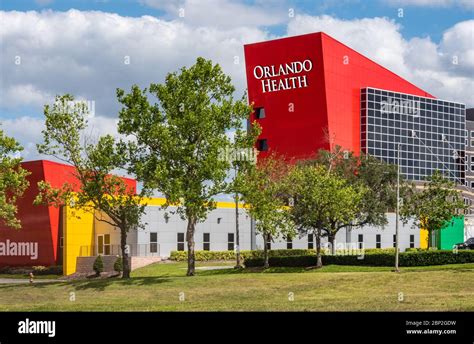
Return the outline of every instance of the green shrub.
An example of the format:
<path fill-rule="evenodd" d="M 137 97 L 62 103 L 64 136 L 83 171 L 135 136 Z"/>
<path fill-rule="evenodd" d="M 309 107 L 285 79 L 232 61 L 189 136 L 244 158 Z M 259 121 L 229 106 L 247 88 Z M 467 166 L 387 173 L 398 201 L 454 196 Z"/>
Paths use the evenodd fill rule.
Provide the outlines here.
<path fill-rule="evenodd" d="M 474 250 L 459 251 L 455 253 L 450 250 L 444 250 L 430 251 L 426 250 L 424 251 L 417 251 L 400 253 L 399 260 L 399 265 L 407 267 L 414 266 L 442 265 L 447 264 L 474 263 Z M 322 256 L 323 265 L 350 265 L 373 266 L 394 266 L 394 254 L 390 253 L 371 253 L 363 256 L 347 255 L 326 255 Z M 269 257 L 269 263 L 271 267 L 307 267 L 316 265 L 316 256 L 281 256 L 279 257 Z M 263 259 L 259 258 L 251 258 L 244 261 L 246 267 L 250 267 L 263 266 Z"/>
<path fill-rule="evenodd" d="M 234 251 L 195 251 L 195 259 L 198 261 L 221 260 L 234 260 L 236 259 Z M 283 249 L 279 250 L 269 250 L 269 256 L 292 256 L 311 255 L 315 254 L 315 250 L 301 249 Z M 241 257 L 244 259 L 263 257 L 263 250 L 242 250 L 241 253 Z M 187 261 L 187 251 L 172 251 L 170 254 L 170 259 L 178 261 Z"/>
<path fill-rule="evenodd" d="M 104 271 L 104 266 L 103 261 L 101 255 L 98 255 L 94 262 L 93 266 L 93 270 L 95 271 L 97 275 L 101 275 L 99 274 Z"/>
<path fill-rule="evenodd" d="M 34 275 L 62 275 L 63 271 L 63 269 L 61 265 L 58 265 L 54 266 L 47 266 L 49 267 L 43 266 L 34 266 L 32 267 L 32 271 Z"/>
<path fill-rule="evenodd" d="M 236 259 L 234 251 L 195 251 L 195 257 L 196 261 L 225 260 L 234 260 Z M 314 256 L 316 253 L 314 249 L 276 249 L 269 251 L 269 257 L 305 256 Z M 263 250 L 241 250 L 241 256 L 244 260 L 256 258 L 263 258 L 264 253 Z M 172 251 L 170 254 L 170 259 L 177 261 L 187 261 L 187 251 Z M 395 253 L 395 248 L 377 249 L 365 249 L 364 252 L 367 256 L 369 254 L 386 253 Z M 322 255 L 328 254 L 329 250 L 322 250 Z M 339 253 L 341 250 L 337 250 Z"/>
<path fill-rule="evenodd" d="M 119 273 L 123 271 L 123 262 L 122 257 L 117 257 L 117 258 L 114 264 L 114 271 L 118 272 Z"/>

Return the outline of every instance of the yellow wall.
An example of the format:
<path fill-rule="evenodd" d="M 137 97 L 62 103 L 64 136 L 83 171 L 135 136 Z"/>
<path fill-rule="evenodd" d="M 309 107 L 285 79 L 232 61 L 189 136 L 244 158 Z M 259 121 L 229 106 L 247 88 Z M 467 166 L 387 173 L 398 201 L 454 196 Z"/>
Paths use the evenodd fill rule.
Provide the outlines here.
<path fill-rule="evenodd" d="M 428 247 L 428 230 L 421 228 L 420 229 L 420 248 L 425 249 L 429 248 Z"/>
<path fill-rule="evenodd" d="M 87 246 L 90 250 L 94 244 L 94 217 L 92 213 L 66 206 L 63 209 L 63 237 L 64 235 L 63 244 L 63 274 L 68 275 L 74 273 L 76 270 L 76 263 L 77 257 L 81 255 L 81 246 Z"/>

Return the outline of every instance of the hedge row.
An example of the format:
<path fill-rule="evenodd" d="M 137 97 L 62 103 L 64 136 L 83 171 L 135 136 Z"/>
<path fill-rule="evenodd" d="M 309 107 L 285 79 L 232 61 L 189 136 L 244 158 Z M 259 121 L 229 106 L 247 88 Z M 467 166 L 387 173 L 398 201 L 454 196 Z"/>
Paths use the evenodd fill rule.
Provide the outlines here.
<path fill-rule="evenodd" d="M 198 261 L 223 260 L 235 260 L 235 251 L 195 251 L 195 259 Z M 315 249 L 277 249 L 275 250 L 269 250 L 269 257 L 304 256 L 315 256 Z M 245 250 L 241 252 L 241 257 L 245 260 L 255 258 L 263 258 L 263 250 Z M 177 261 L 187 261 L 187 251 L 172 251 L 170 254 L 170 259 Z M 365 249 L 364 254 L 386 253 L 395 252 L 393 248 L 389 248 L 385 249 Z"/>
<path fill-rule="evenodd" d="M 224 260 L 236 260 L 235 251 L 195 251 L 195 257 L 196 261 Z M 315 255 L 315 250 L 297 249 L 293 249 L 291 250 L 269 250 L 269 256 L 298 256 Z M 242 259 L 247 259 L 263 257 L 263 250 L 242 250 L 241 255 Z M 172 251 L 170 254 L 170 259 L 177 261 L 187 261 L 187 251 Z"/>
<path fill-rule="evenodd" d="M 450 250 L 440 251 L 417 251 L 400 253 L 399 258 L 399 265 L 407 267 L 414 266 L 442 265 L 447 264 L 474 263 L 474 250 L 463 250 L 456 253 Z M 322 255 L 323 265 L 348 265 L 371 266 L 393 266 L 395 257 L 392 253 L 371 253 L 363 256 L 347 255 Z M 282 256 L 278 257 L 269 257 L 269 265 L 273 267 L 307 267 L 316 265 L 316 256 L 299 256 L 285 257 Z M 263 258 L 253 258 L 245 260 L 245 267 L 256 267 L 263 266 L 264 261 Z"/>
<path fill-rule="evenodd" d="M 0 268 L 0 274 L 14 274 L 23 275 L 28 274 L 32 271 L 34 275 L 62 275 L 63 269 L 61 265 L 56 265 L 54 266 L 36 266 L 28 267 L 30 266 L 24 267 L 8 267 L 8 266 Z"/>

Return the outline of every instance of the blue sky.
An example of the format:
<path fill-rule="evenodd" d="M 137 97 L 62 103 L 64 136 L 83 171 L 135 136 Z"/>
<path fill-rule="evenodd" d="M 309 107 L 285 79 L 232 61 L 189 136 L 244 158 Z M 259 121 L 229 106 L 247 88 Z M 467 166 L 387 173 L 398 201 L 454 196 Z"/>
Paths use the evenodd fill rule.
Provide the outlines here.
<path fill-rule="evenodd" d="M 119 106 L 115 97 L 115 89 L 119 87 L 128 89 L 133 83 L 145 87 L 151 82 L 161 82 L 167 73 L 194 62 L 199 55 L 219 63 L 232 78 L 239 95 L 245 91 L 246 85 L 243 52 L 243 44 L 318 31 L 323 31 L 438 97 L 461 102 L 474 106 L 474 0 L 329 0 L 319 1 L 271 0 L 185 0 L 175 1 L 153 0 L 98 0 L 94 1 L 24 0 L 0 0 L 0 21 L 3 27 L 0 31 L 0 121 L 7 134 L 15 137 L 25 146 L 24 157 L 28 160 L 40 158 L 34 144 L 41 139 L 43 105 L 52 102 L 56 94 L 71 93 L 82 99 L 95 101 L 96 113 L 91 122 L 99 134 L 114 134 Z M 179 8 L 185 8 L 185 16 L 179 17 Z M 123 64 L 126 56 L 131 58 L 131 64 Z M 403 17 L 398 17 L 399 9 L 403 9 Z"/>

